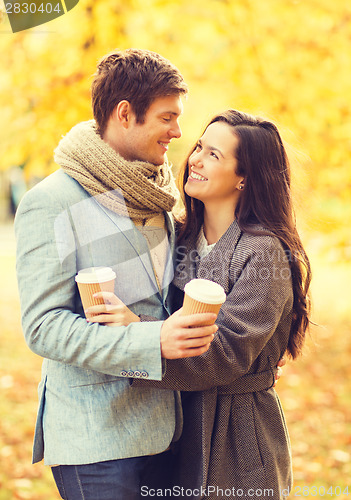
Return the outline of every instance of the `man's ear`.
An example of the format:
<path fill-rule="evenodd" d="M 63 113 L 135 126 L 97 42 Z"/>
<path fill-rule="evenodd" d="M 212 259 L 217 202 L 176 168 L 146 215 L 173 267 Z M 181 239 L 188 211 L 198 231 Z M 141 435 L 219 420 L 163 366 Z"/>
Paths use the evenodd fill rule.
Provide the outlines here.
<path fill-rule="evenodd" d="M 128 128 L 130 124 L 131 120 L 131 106 L 128 100 L 123 100 L 118 103 L 113 112 L 114 117 L 124 128 Z"/>

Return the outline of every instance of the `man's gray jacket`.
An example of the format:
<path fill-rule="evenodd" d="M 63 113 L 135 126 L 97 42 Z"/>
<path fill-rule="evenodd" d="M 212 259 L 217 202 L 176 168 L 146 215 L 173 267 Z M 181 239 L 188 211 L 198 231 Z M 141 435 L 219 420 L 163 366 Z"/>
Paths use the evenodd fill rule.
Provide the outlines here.
<path fill-rule="evenodd" d="M 176 413 L 181 414 L 177 393 L 150 388 L 131 389 L 130 378 L 161 380 L 163 370 L 160 349 L 160 335 L 161 323 L 169 314 L 169 285 L 173 276 L 174 227 L 172 217 L 166 213 L 169 236 L 169 255 L 166 266 L 162 291 L 159 291 L 146 241 L 129 218 L 119 216 L 99 203 L 99 197 L 92 197 L 74 180 L 59 169 L 36 186 L 25 195 L 16 214 L 15 226 L 17 242 L 17 271 L 22 313 L 22 322 L 26 341 L 31 350 L 44 358 L 41 381 L 39 385 L 39 408 L 34 442 L 33 463 L 44 459 L 46 464 L 82 464 L 159 453 L 168 448 L 176 429 Z M 156 317 L 161 321 L 133 323 L 126 327 L 109 327 L 98 324 L 87 324 L 75 280 L 77 270 L 93 266 L 109 266 L 116 272 L 115 294 L 136 314 Z"/>

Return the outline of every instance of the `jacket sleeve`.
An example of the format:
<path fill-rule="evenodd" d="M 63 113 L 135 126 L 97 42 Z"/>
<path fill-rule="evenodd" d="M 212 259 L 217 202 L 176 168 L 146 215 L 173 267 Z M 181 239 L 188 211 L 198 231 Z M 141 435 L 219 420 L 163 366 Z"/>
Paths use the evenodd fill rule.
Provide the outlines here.
<path fill-rule="evenodd" d="M 55 196 L 39 188 L 34 188 L 25 195 L 16 214 L 15 227 L 17 243 L 17 271 L 22 317 L 22 324 L 26 341 L 31 350 L 42 357 L 111 375 L 118 376 L 129 370 L 146 370 L 151 379 L 160 380 L 162 376 L 162 366 L 160 350 L 160 331 L 162 322 L 146 323 L 133 323 L 126 327 L 109 327 L 98 324 L 88 324 L 85 318 L 75 312 L 76 284 L 74 279 L 77 271 L 75 251 L 68 255 L 63 266 L 58 249 L 60 245 L 55 236 L 55 223 L 65 209 Z M 73 237 L 69 233 L 69 226 L 66 238 Z"/>
<path fill-rule="evenodd" d="M 201 356 L 176 360 L 166 360 L 166 372 L 162 382 L 155 383 L 154 387 L 167 388 L 185 391 L 197 391 L 230 384 L 249 373 L 268 369 L 268 355 L 274 353 L 272 361 L 277 362 L 286 350 L 291 323 L 292 297 L 292 289 L 289 263 L 279 243 L 272 238 L 265 237 L 265 248 L 251 253 L 246 260 L 241 273 L 227 297 L 226 301 L 221 308 L 216 323 L 219 328 L 208 351 Z M 263 356 L 261 362 L 255 363 L 268 343 L 267 356 Z M 140 381 L 135 381 L 138 387 Z"/>

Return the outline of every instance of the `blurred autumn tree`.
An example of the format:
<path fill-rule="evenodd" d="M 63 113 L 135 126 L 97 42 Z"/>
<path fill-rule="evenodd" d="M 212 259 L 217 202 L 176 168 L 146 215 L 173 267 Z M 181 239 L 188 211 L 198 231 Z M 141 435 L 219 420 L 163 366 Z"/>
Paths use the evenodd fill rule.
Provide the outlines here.
<path fill-rule="evenodd" d="M 170 159 L 177 166 L 210 116 L 226 107 L 233 107 L 266 116 L 277 123 L 293 154 L 300 213 L 308 211 L 309 220 L 307 229 L 332 233 L 343 258 L 351 259 L 350 237 L 346 221 L 351 221 L 351 111 L 349 101 L 351 93 L 350 64 L 351 34 L 351 5 L 342 0 L 264 0 L 113 0 L 80 0 L 79 5 L 67 14 L 38 28 L 12 34 L 6 16 L 1 26 L 0 41 L 1 54 L 0 97 L 1 120 L 0 169 L 7 169 L 13 165 L 23 165 L 27 176 L 44 176 L 56 168 L 51 155 L 61 135 L 77 122 L 90 118 L 90 83 L 98 58 L 115 48 L 140 47 L 159 52 L 177 65 L 189 84 L 190 92 L 182 121 L 183 137 L 171 150 Z"/>

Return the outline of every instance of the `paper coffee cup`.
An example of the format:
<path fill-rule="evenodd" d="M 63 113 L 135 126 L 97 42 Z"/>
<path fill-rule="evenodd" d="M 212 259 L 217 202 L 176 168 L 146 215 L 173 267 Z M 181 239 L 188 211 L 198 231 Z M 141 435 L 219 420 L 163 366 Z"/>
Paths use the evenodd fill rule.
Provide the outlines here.
<path fill-rule="evenodd" d="M 182 314 L 185 315 L 207 312 L 212 312 L 218 314 L 221 306 L 226 301 L 226 295 L 222 286 L 212 281 L 204 279 L 194 279 L 185 285 L 184 292 L 185 292 L 183 306 L 183 310 Z"/>
<path fill-rule="evenodd" d="M 93 294 L 103 291 L 114 292 L 114 287 L 116 275 L 112 269 L 108 267 L 93 267 L 89 268 L 86 268 L 79 271 L 75 278 L 79 291 L 84 310 L 94 305 L 104 304 L 104 300 L 101 298 L 94 298 Z"/>

